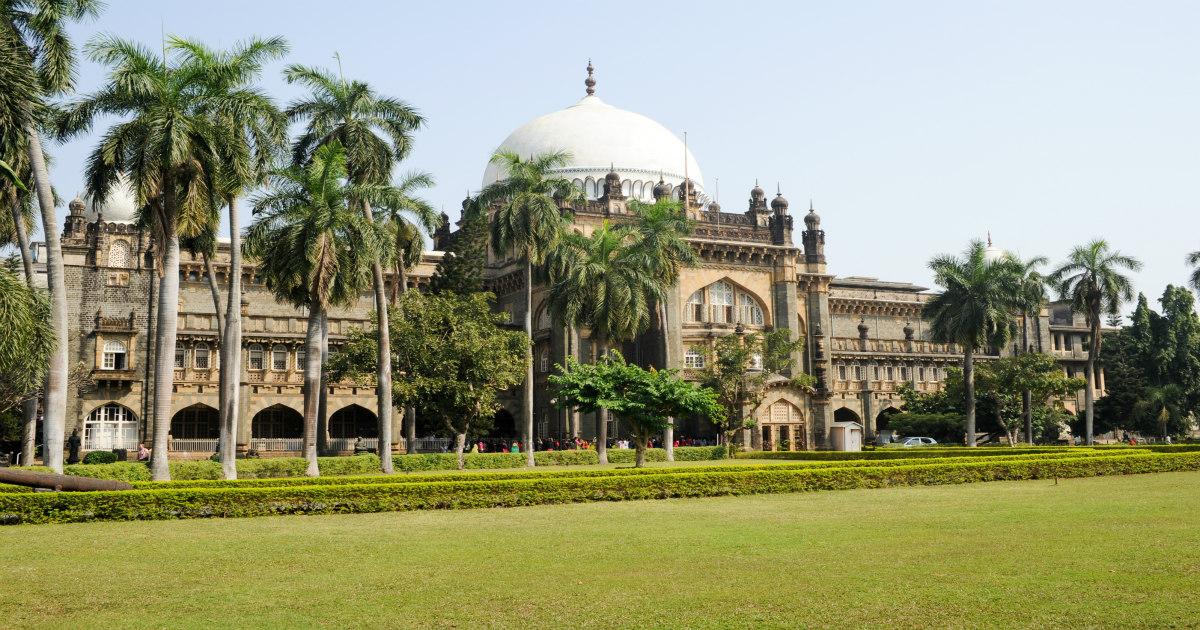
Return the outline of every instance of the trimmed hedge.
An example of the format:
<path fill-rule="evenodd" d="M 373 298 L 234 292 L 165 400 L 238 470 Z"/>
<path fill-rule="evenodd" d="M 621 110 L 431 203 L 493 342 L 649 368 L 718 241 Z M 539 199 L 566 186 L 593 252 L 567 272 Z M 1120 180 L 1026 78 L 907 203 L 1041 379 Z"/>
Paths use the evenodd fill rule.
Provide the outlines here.
<path fill-rule="evenodd" d="M 579 502 L 717 496 L 899 486 L 954 484 L 973 482 L 1200 470 L 1200 453 L 1146 454 L 1117 457 L 1054 458 L 1034 461 L 943 462 L 905 466 L 837 467 L 786 470 L 777 468 L 720 472 L 687 472 L 625 476 L 513 479 L 472 482 L 450 481 L 401 484 L 313 485 L 293 487 L 162 489 L 115 492 L 0 494 L 0 524 L 259 516 L 287 514 L 320 514 L 518 506 Z"/>
<path fill-rule="evenodd" d="M 901 460 L 891 459 L 879 461 L 858 460 L 848 461 L 810 461 L 770 464 L 729 464 L 680 468 L 639 468 L 563 470 L 524 470 L 508 472 L 444 473 L 425 473 L 409 475 L 254 479 L 151 482 L 137 482 L 133 485 L 138 489 L 189 488 L 277 487 L 315 485 L 404 484 L 443 481 L 473 482 L 516 479 L 541 478 L 616 477 L 707 472 L 733 472 L 757 470 L 787 470 L 844 467 L 888 467 L 929 463 L 927 459 L 913 459 Z M 1018 455 L 1010 458 L 994 457 L 974 459 L 988 461 L 1022 461 L 1087 457 L 1120 457 L 1127 453 L 1110 453 L 1083 452 Z"/>
<path fill-rule="evenodd" d="M 1079 452 L 1088 450 L 1094 447 L 1014 447 L 968 448 L 950 448 L 921 447 L 917 448 L 898 448 L 856 452 L 834 451 L 757 451 L 736 453 L 736 457 L 743 459 L 771 459 L 829 461 L 933 458 L 970 457 L 988 457 L 1059 452 Z"/>

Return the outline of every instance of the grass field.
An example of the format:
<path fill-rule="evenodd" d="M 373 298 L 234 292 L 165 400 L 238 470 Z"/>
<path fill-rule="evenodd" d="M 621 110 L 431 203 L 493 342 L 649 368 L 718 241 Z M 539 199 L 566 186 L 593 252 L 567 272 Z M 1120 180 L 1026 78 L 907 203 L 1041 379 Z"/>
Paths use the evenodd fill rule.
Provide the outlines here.
<path fill-rule="evenodd" d="M 510 509 L 32 526 L 0 528 L 0 625 L 7 627 L 647 627 L 877 626 L 892 627 L 1197 627 L 1200 619 L 1200 472 L 1044 481 L 1010 482 L 726 498 L 579 504 Z"/>

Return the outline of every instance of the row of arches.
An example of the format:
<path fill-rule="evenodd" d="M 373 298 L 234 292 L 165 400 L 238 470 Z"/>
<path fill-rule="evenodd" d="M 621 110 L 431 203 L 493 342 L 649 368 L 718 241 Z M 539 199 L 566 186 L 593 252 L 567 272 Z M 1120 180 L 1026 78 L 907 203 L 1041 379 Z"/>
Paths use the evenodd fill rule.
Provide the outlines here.
<path fill-rule="evenodd" d="M 862 419 L 859 414 L 847 407 L 840 407 L 834 411 L 834 422 L 856 422 L 863 425 Z M 875 426 L 876 430 L 886 429 L 890 418 L 895 414 L 900 412 L 900 409 L 895 407 L 886 407 L 879 412 L 875 418 Z"/>
<path fill-rule="evenodd" d="M 107 403 L 90 412 L 84 426 L 84 448 L 91 450 L 110 450 L 116 448 L 136 448 L 138 441 L 139 420 L 131 409 L 117 403 Z M 302 438 L 304 421 L 301 413 L 282 404 L 275 404 L 260 411 L 251 418 L 251 438 Z M 175 439 L 214 439 L 220 436 L 220 422 L 218 410 L 208 405 L 198 403 L 180 410 L 172 417 L 170 434 Z M 331 438 L 378 438 L 377 415 L 358 404 L 352 404 L 329 415 L 329 433 Z"/>

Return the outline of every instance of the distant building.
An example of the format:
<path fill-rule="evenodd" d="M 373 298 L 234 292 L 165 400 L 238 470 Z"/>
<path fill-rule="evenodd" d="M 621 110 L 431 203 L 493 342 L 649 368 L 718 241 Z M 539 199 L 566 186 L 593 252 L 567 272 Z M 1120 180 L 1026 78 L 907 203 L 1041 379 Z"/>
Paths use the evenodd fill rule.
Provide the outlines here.
<path fill-rule="evenodd" d="M 745 436 L 754 447 L 808 449 L 827 447 L 833 421 L 861 422 L 868 440 L 901 404 L 897 391 L 904 382 L 923 392 L 940 388 L 947 368 L 959 365 L 961 353 L 955 346 L 932 342 L 920 313 L 931 294 L 922 286 L 860 277 L 838 277 L 829 271 L 822 219 L 811 204 L 795 226 L 789 201 L 778 191 L 772 198 L 756 183 L 741 211 L 725 211 L 707 189 L 700 166 L 678 137 L 649 118 L 608 105 L 595 95 L 590 65 L 586 96 L 573 106 L 535 119 L 513 132 L 500 146 L 524 154 L 568 150 L 574 159 L 560 171 L 584 190 L 588 201 L 572 208 L 575 228 L 586 234 L 605 221 L 624 221 L 630 200 L 682 199 L 698 227 L 692 240 L 702 263 L 686 271 L 666 302 L 668 362 L 662 358 L 662 331 L 654 329 L 623 348 L 626 356 L 642 363 L 679 368 L 696 377 L 710 359 L 714 339 L 738 331 L 788 330 L 806 342 L 797 364 L 818 379 L 815 394 L 778 382 L 755 411 L 759 427 Z M 70 357 L 92 375 L 95 385 L 70 392 L 67 432 L 80 428 L 86 449 L 135 448 L 139 441 L 149 441 L 156 278 L 147 234 L 134 225 L 136 206 L 127 184 L 119 182 L 101 207 L 78 198 L 70 203 L 62 237 L 70 304 Z M 301 390 L 306 312 L 275 301 L 249 260 L 243 270 L 242 411 L 237 439 L 239 447 L 273 454 L 299 451 L 303 405 Z M 172 426 L 172 449 L 198 457 L 214 452 L 218 432 L 216 319 L 204 261 L 183 253 Z M 534 286 L 535 431 L 539 437 L 594 436 L 596 419 L 554 409 L 545 378 L 568 355 L 587 360 L 593 353 L 587 330 L 570 334 L 548 314 L 543 286 Z M 1053 353 L 1069 375 L 1082 375 L 1088 330 L 1082 317 L 1056 302 L 1028 321 L 1009 347 L 990 349 L 983 358 L 1029 349 Z M 330 385 L 328 434 L 331 451 L 348 451 L 358 436 L 373 442 L 377 434 L 373 386 L 339 382 Z M 485 277 L 514 326 L 523 316 L 523 276 L 519 260 L 490 253 Z M 366 294 L 354 306 L 330 312 L 331 342 L 336 346 L 350 329 L 368 324 L 373 302 Z M 521 397 L 514 391 L 497 418 L 497 436 L 516 436 Z M 407 278 L 410 288 L 425 287 L 442 252 L 433 250 Z M 681 437 L 714 438 L 715 430 L 706 423 L 682 420 L 677 432 Z M 228 270 L 228 243 L 221 243 L 210 267 L 223 288 Z M 445 226 L 434 235 L 435 250 L 444 248 L 455 235 Z M 505 177 L 491 163 L 485 167 L 483 186 Z M 394 437 L 401 440 L 401 413 L 395 413 Z M 1093 385 L 1102 396 L 1104 385 L 1102 369 Z M 619 420 L 613 420 L 609 436 L 620 435 Z"/>

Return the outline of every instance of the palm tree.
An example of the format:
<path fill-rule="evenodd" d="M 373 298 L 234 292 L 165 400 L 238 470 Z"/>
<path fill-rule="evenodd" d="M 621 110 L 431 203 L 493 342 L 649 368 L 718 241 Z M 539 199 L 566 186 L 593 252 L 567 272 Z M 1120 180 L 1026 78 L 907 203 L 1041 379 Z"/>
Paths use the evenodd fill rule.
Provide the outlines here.
<path fill-rule="evenodd" d="M 1156 426 L 1160 437 L 1167 438 L 1169 427 L 1181 425 L 1183 418 L 1187 415 L 1186 398 L 1182 389 L 1176 384 L 1168 384 L 1160 387 L 1151 387 L 1146 390 L 1142 399 L 1135 403 L 1133 410 L 1134 415 L 1146 425 L 1148 420 Z"/>
<path fill-rule="evenodd" d="M 262 182 L 278 152 L 287 144 L 287 119 L 271 100 L 256 84 L 266 61 L 282 57 L 287 51 L 287 43 L 281 38 L 247 40 L 228 51 L 214 51 L 200 43 L 187 40 L 172 40 L 172 47 L 178 51 L 184 64 L 195 69 L 202 79 L 205 97 L 200 101 L 201 111 L 212 119 L 215 128 L 220 130 L 218 150 L 221 156 L 216 196 L 227 207 L 230 238 L 230 255 L 227 292 L 224 317 L 210 265 L 205 261 L 218 313 L 219 349 L 220 458 L 225 479 L 236 479 L 236 436 L 240 403 L 241 351 L 241 292 L 242 254 L 240 220 L 238 201 L 248 190 Z"/>
<path fill-rule="evenodd" d="M 347 183 L 346 155 L 339 143 L 333 142 L 320 147 L 304 167 L 293 165 L 272 175 L 269 189 L 255 198 L 254 209 L 257 218 L 248 231 L 246 242 L 247 254 L 256 258 L 266 283 L 279 300 L 308 309 L 304 387 L 304 455 L 308 462 L 306 475 L 318 477 L 317 448 L 317 423 L 323 367 L 321 346 L 324 323 L 329 307 L 354 303 L 366 288 L 369 267 L 378 257 L 386 234 L 351 205 L 352 199 L 374 196 L 373 192 Z"/>
<path fill-rule="evenodd" d="M 474 200 L 475 206 L 483 212 L 496 205 L 492 223 L 492 247 L 498 259 L 511 251 L 520 256 L 524 263 L 524 331 L 532 340 L 532 289 L 535 267 L 542 265 L 564 231 L 566 224 L 560 204 L 583 199 L 583 193 L 568 179 L 554 175 L 553 170 L 568 165 L 572 156 L 564 151 L 532 156 L 526 161 L 511 151 L 500 151 L 492 156 L 491 162 L 503 166 L 506 177 L 485 187 Z M 526 358 L 526 376 L 524 384 L 523 435 L 528 466 L 534 466 L 533 431 L 533 356 L 531 345 Z"/>
<path fill-rule="evenodd" d="M 293 161 L 299 164 L 309 159 L 319 147 L 336 141 L 344 147 L 349 179 L 357 185 L 384 183 L 390 180 L 393 164 L 406 158 L 412 149 L 412 133 L 423 125 L 424 121 L 415 108 L 401 100 L 378 95 L 367 83 L 347 80 L 321 69 L 292 64 L 284 71 L 288 83 L 301 83 L 312 91 L 307 98 L 293 102 L 286 111 L 291 122 L 306 122 L 306 127 L 293 146 Z M 378 347 L 377 398 L 381 468 L 384 473 L 394 472 L 389 448 L 392 442 L 392 381 L 388 305 L 382 263 L 386 248 L 371 267 L 378 327 Z M 364 199 L 354 199 L 351 204 L 359 208 L 368 220 L 373 220 L 371 203 Z"/>
<path fill-rule="evenodd" d="M 11 52 L 1 63 L 16 81 L 6 81 L 6 88 L 14 85 L 37 86 L 36 92 L 12 93 L 24 105 L 4 111 L 14 113 L 25 139 L 24 143 L 41 216 L 46 249 L 46 272 L 51 304 L 50 321 L 54 331 L 55 349 L 50 355 L 43 419 L 44 463 L 56 472 L 62 473 L 68 375 L 68 312 L 64 270 L 55 204 L 38 125 L 44 117 L 43 100 L 67 92 L 73 86 L 75 63 L 74 46 L 66 31 L 67 23 L 97 16 L 102 3 L 98 0 L 6 0 L 0 4 L 0 37 Z"/>
<path fill-rule="evenodd" d="M 1049 276 L 1047 282 L 1058 290 L 1061 298 L 1071 300 L 1073 308 L 1086 314 L 1091 331 L 1086 368 L 1087 385 L 1084 389 L 1085 397 L 1085 424 L 1086 444 L 1091 445 L 1093 441 L 1095 370 L 1101 347 L 1101 323 L 1103 314 L 1119 314 L 1121 304 L 1134 298 L 1131 280 L 1120 272 L 1124 270 L 1136 272 L 1143 266 L 1140 261 L 1110 248 L 1109 244 L 1103 239 L 1097 239 L 1071 250 L 1066 261 Z"/>
<path fill-rule="evenodd" d="M 1028 352 L 1030 348 L 1028 336 L 1029 332 L 1029 320 L 1038 321 L 1039 314 L 1046 301 L 1047 296 L 1045 278 L 1038 269 L 1049 262 L 1045 257 L 1039 256 L 1023 261 L 1014 258 L 1013 261 L 1019 266 L 1015 268 L 1019 276 L 1020 291 L 1018 299 L 1021 317 L 1021 343 L 1020 352 Z M 1033 444 L 1032 407 L 1032 393 L 1027 388 L 1022 394 L 1022 416 L 1024 420 L 1026 440 L 1029 444 Z"/>
<path fill-rule="evenodd" d="M 634 225 L 640 236 L 638 252 L 644 257 L 644 265 L 656 275 L 664 290 L 675 287 L 682 268 L 697 265 L 698 257 L 693 247 L 686 239 L 694 231 L 695 221 L 688 218 L 680 202 L 662 196 L 651 205 L 636 201 L 630 202 L 629 209 L 637 217 Z M 665 304 L 660 301 L 654 304 L 656 322 L 661 332 L 663 368 L 671 368 L 670 345 L 668 338 Z M 673 419 L 671 419 L 663 437 L 667 460 L 673 462 Z"/>
<path fill-rule="evenodd" d="M 632 340 L 650 325 L 652 305 L 665 299 L 665 292 L 661 277 L 655 270 L 645 265 L 645 254 L 641 247 L 641 236 L 630 226 L 610 227 L 606 222 L 587 236 L 577 233 L 567 234 L 551 254 L 547 263 L 550 286 L 548 299 L 552 310 L 561 321 L 589 328 L 598 361 L 607 355 L 608 343 Z M 608 464 L 606 449 L 608 412 L 602 408 L 598 413 L 597 448 L 600 463 Z"/>
<path fill-rule="evenodd" d="M 101 204 L 118 178 L 126 173 L 141 211 L 141 222 L 152 229 L 156 267 L 160 272 L 154 355 L 153 445 L 150 469 L 155 480 L 169 479 L 167 436 L 170 428 L 179 291 L 180 238 L 200 234 L 211 222 L 222 156 L 219 150 L 224 133 L 209 113 L 234 108 L 222 95 L 206 91 L 209 79 L 198 65 L 165 58 L 141 45 L 115 37 L 101 37 L 87 46 L 91 59 L 111 67 L 108 85 L 68 106 L 58 122 L 61 136 L 68 137 L 87 130 L 99 115 L 121 119 L 102 136 L 89 158 L 86 170 L 88 193 Z"/>
<path fill-rule="evenodd" d="M 1189 283 L 1196 291 L 1200 292 L 1200 250 L 1189 253 L 1187 257 L 1187 264 L 1190 266 L 1195 267 L 1189 279 Z"/>
<path fill-rule="evenodd" d="M 966 423 L 967 445 L 976 446 L 976 413 L 974 361 L 976 353 L 988 346 L 1000 347 L 1007 343 L 1013 328 L 1013 314 L 1019 310 L 1021 287 L 1018 266 L 1010 256 L 989 261 L 983 242 L 973 240 L 962 257 L 943 255 L 930 260 L 929 266 L 935 275 L 935 280 L 944 290 L 930 299 L 923 308 L 922 317 L 929 321 L 930 336 L 935 342 L 957 344 L 963 350 L 963 374 L 965 385 Z"/>

